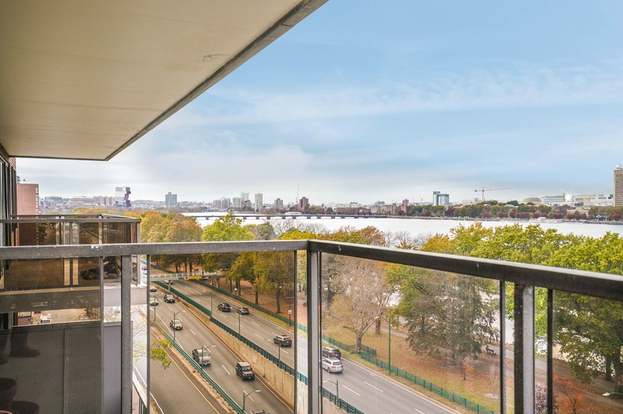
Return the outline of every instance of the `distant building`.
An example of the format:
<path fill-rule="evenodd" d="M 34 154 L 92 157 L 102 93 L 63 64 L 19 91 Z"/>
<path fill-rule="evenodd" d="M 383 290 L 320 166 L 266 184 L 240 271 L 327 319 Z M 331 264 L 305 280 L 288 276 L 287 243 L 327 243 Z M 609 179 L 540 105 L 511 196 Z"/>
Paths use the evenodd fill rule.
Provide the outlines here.
<path fill-rule="evenodd" d="M 310 205 L 309 200 L 308 198 L 303 196 L 303 197 L 300 198 L 298 202 L 298 210 L 301 211 L 306 211 L 308 210 Z"/>
<path fill-rule="evenodd" d="M 114 206 L 118 208 L 130 208 L 131 206 L 130 196 L 131 192 L 130 187 L 115 187 Z"/>
<path fill-rule="evenodd" d="M 242 207 L 242 198 L 240 197 L 233 197 L 232 200 L 232 207 L 236 210 L 240 210 Z"/>
<path fill-rule="evenodd" d="M 544 203 L 543 202 L 542 199 L 538 197 L 528 197 L 523 200 L 524 203 L 531 204 L 539 205 Z"/>
<path fill-rule="evenodd" d="M 284 203 L 282 199 L 278 198 L 277 198 L 274 203 L 274 207 L 273 205 L 274 210 L 279 211 L 285 210 L 284 209 Z"/>
<path fill-rule="evenodd" d="M 449 206 L 450 202 L 450 198 L 449 194 L 445 193 L 442 193 L 438 191 L 434 191 L 433 194 L 433 205 L 436 206 Z"/>
<path fill-rule="evenodd" d="M 400 206 L 400 212 L 403 214 L 407 214 L 409 205 L 409 200 L 407 199 L 403 199 Z"/>
<path fill-rule="evenodd" d="M 32 183 L 17 183 L 17 215 L 36 215 L 40 214 L 39 205 L 39 185 Z"/>
<path fill-rule="evenodd" d="M 614 205 L 617 207 L 623 207 L 623 167 L 617 166 L 614 171 Z"/>
<path fill-rule="evenodd" d="M 573 203 L 572 197 L 564 193 L 560 194 L 542 196 L 541 199 L 543 204 L 550 206 L 560 206 Z"/>
<path fill-rule="evenodd" d="M 219 210 L 228 210 L 231 206 L 231 200 L 228 198 L 223 197 L 223 198 L 215 200 L 212 203 L 212 208 Z"/>
<path fill-rule="evenodd" d="M 177 198 L 177 194 L 176 194 L 169 192 L 165 195 L 165 207 L 168 209 L 173 209 L 177 207 L 178 203 Z"/>
<path fill-rule="evenodd" d="M 576 195 L 573 197 L 573 201 L 576 206 L 595 207 L 605 207 L 613 205 L 613 196 L 606 194 L 586 194 L 582 195 Z"/>
<path fill-rule="evenodd" d="M 263 194 L 261 193 L 257 193 L 254 195 L 255 203 L 255 209 L 258 213 L 259 212 L 263 209 Z"/>
<path fill-rule="evenodd" d="M 242 192 L 240 198 L 241 198 L 241 202 L 244 206 L 244 204 L 246 201 L 250 201 L 249 194 L 249 193 Z"/>

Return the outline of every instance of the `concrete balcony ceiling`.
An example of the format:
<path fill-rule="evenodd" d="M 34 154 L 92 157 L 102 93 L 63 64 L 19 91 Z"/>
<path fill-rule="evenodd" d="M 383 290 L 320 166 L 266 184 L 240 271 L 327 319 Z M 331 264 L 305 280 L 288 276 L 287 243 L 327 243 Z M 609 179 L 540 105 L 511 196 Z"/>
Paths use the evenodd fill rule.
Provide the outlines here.
<path fill-rule="evenodd" d="M 21 0 L 3 2 L 0 6 L 0 143 L 10 156 L 108 160 L 214 84 L 320 6 L 326 0 L 186 0 L 182 1 L 142 0 L 129 1 L 121 0 L 94 1 L 72 0 Z"/>

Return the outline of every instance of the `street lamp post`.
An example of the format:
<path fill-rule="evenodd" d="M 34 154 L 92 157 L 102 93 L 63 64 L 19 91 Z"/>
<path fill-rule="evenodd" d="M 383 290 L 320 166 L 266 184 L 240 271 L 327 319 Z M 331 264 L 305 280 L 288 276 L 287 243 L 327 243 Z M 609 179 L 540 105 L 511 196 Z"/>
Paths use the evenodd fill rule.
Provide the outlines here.
<path fill-rule="evenodd" d="M 339 401 L 339 380 L 337 379 L 334 381 L 328 379 L 325 381 L 327 381 L 335 385 L 336 387 L 336 400 Z"/>
<path fill-rule="evenodd" d="M 238 334 L 241 335 L 241 316 L 240 309 L 238 309 Z"/>
<path fill-rule="evenodd" d="M 392 349 L 391 345 L 392 333 L 392 324 L 393 316 L 391 312 L 388 315 L 388 368 L 390 376 L 391 374 L 391 355 Z"/>
<path fill-rule="evenodd" d="M 176 341 L 176 330 L 174 324 L 173 324 L 172 328 L 173 332 L 173 337 L 175 343 Z M 176 319 L 176 315 L 178 314 L 178 312 L 174 312 L 173 317 L 173 321 L 177 320 Z"/>
<path fill-rule="evenodd" d="M 247 412 L 245 411 L 246 403 L 246 398 L 253 393 L 249 392 L 243 391 L 242 408 L 243 412 Z M 258 389 L 253 391 L 255 393 L 259 393 L 262 391 Z"/>

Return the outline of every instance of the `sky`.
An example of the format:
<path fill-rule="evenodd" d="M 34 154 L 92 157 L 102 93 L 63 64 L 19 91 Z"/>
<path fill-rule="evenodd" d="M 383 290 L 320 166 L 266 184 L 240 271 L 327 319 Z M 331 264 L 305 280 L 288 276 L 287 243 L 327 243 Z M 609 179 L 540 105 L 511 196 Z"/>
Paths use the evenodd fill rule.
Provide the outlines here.
<path fill-rule="evenodd" d="M 268 203 L 278 197 L 292 203 L 298 194 L 307 196 L 313 204 L 432 199 L 432 191 L 449 192 L 453 202 L 476 197 L 474 189 L 489 188 L 488 198 L 513 199 L 559 193 L 613 193 L 612 169 L 623 162 L 623 1 L 599 1 L 561 0 L 489 1 L 329 0 L 324 6 L 205 93 L 111 161 L 101 162 L 18 159 L 18 174 L 29 182 L 39 182 L 41 196 L 112 195 L 115 186 L 131 186 L 134 199 L 163 199 L 166 191 L 177 193 L 179 200 L 205 201 L 261 191 Z"/>

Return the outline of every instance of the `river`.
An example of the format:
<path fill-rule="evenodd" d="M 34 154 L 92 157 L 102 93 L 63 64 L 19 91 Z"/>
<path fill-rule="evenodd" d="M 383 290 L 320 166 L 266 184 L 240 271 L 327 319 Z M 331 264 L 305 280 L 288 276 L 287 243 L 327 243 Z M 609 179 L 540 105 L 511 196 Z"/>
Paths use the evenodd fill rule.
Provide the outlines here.
<path fill-rule="evenodd" d="M 424 238 L 430 235 L 439 234 L 448 234 L 450 230 L 460 225 L 468 226 L 478 221 L 468 220 L 401 218 L 347 218 L 343 219 L 339 218 L 334 219 L 328 218 L 314 218 L 298 217 L 297 219 L 287 218 L 289 219 L 274 218 L 267 220 L 277 226 L 292 225 L 296 226 L 313 225 L 332 231 L 346 226 L 358 229 L 369 226 L 373 226 L 386 233 L 407 233 L 413 238 Z M 623 235 L 623 225 L 560 221 L 556 220 L 500 221 L 480 221 L 486 227 L 495 227 L 516 224 L 526 225 L 537 224 L 546 229 L 555 229 L 564 234 L 572 234 L 596 237 L 600 237 L 609 232 L 613 232 Z M 248 224 L 258 224 L 268 221 L 264 218 L 257 219 L 253 215 L 244 221 Z M 200 216 L 205 214 L 216 215 L 225 215 L 225 213 L 211 213 L 184 213 L 188 216 Z M 210 223 L 215 219 L 198 218 L 199 223 L 204 226 Z"/>

